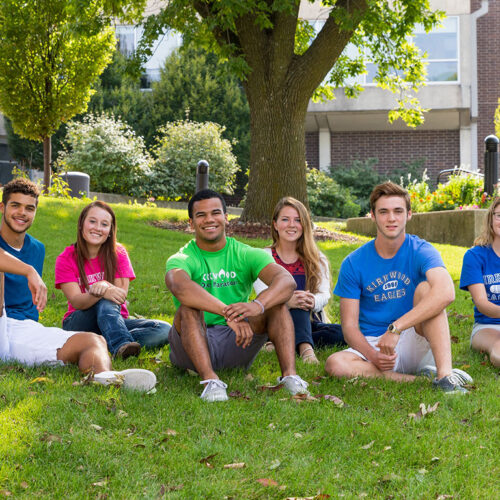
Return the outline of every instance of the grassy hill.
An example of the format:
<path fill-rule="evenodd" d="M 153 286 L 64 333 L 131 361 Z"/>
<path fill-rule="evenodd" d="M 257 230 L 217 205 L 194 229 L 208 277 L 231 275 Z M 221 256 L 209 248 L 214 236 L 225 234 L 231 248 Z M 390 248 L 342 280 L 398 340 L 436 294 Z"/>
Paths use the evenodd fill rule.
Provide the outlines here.
<path fill-rule="evenodd" d="M 260 387 L 274 383 L 280 371 L 274 353 L 261 352 L 248 374 L 239 370 L 220 373 L 233 395 L 228 402 L 208 404 L 201 401 L 199 379 L 170 366 L 167 350 L 142 353 L 140 359 L 117 362 L 118 369 L 140 365 L 156 372 L 159 382 L 155 394 L 138 394 L 100 386 L 74 385 L 81 379 L 75 367 L 32 368 L 0 363 L 0 495 L 16 498 L 89 498 L 130 499 L 134 498 L 245 499 L 304 497 L 317 498 L 434 498 L 491 499 L 500 497 L 500 403 L 499 374 L 480 354 L 469 351 L 469 336 L 472 325 L 472 304 L 468 294 L 457 290 L 457 301 L 449 308 L 455 366 L 464 368 L 475 378 L 475 386 L 467 397 L 447 396 L 433 390 L 426 379 L 402 385 L 383 380 L 337 380 L 324 377 L 323 366 L 297 365 L 298 371 L 310 384 L 312 394 L 338 396 L 343 406 L 321 396 L 311 401 L 295 401 L 283 390 L 273 392 Z M 191 238 L 187 235 L 148 226 L 148 220 L 186 218 L 184 211 L 117 205 L 118 239 L 128 249 L 137 277 L 130 287 L 130 312 L 171 321 L 174 313 L 172 299 L 164 284 L 165 260 Z M 76 238 L 76 221 L 83 203 L 42 199 L 31 233 L 47 245 L 44 278 L 49 287 L 49 303 L 40 320 L 46 325 L 59 326 L 67 305 L 62 293 L 53 287 L 55 257 Z M 341 260 L 356 246 L 323 242 L 320 246 L 329 258 L 335 279 Z M 458 281 L 464 248 L 438 245 L 454 280 Z M 338 301 L 332 300 L 329 306 L 330 317 L 338 318 Z M 431 407 L 438 403 L 437 409 L 419 418 L 420 405 Z M 318 352 L 323 363 L 331 351 Z M 252 241 L 262 247 L 266 241 Z"/>

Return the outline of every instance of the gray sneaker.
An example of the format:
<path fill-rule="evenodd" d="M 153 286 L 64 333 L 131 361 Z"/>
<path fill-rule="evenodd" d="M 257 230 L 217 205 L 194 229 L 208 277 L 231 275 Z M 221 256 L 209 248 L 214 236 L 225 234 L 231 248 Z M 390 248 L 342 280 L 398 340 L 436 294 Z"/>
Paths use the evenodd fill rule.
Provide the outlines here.
<path fill-rule="evenodd" d="M 470 392 L 462 386 L 462 382 L 458 376 L 453 373 L 452 374 L 441 378 L 442 379 L 434 379 L 432 382 L 433 387 L 441 390 L 445 393 L 450 394 L 465 394 Z"/>
<path fill-rule="evenodd" d="M 292 396 L 298 394 L 303 394 L 310 395 L 309 391 L 307 390 L 308 384 L 307 382 L 303 380 L 300 376 L 296 375 L 290 375 L 283 377 L 278 377 L 277 382 L 283 385 L 289 392 Z"/>
<path fill-rule="evenodd" d="M 128 389 L 146 392 L 154 388 L 157 381 L 155 374 L 149 370 L 134 368 L 121 371 L 105 371 L 94 375 L 94 381 L 103 385 L 118 385 Z"/>
<path fill-rule="evenodd" d="M 473 384 L 473 378 L 469 374 L 464 371 L 457 368 L 453 368 L 452 372 L 458 379 L 461 386 L 468 384 Z M 436 378 L 437 374 L 437 368 L 432 365 L 425 365 L 418 373 L 418 375 L 425 376 L 432 380 Z"/>
<path fill-rule="evenodd" d="M 204 389 L 200 397 L 204 400 L 208 402 L 223 401 L 227 401 L 228 399 L 226 390 L 227 386 L 224 382 L 218 379 L 208 379 L 200 382 L 200 384 L 206 384 Z"/>

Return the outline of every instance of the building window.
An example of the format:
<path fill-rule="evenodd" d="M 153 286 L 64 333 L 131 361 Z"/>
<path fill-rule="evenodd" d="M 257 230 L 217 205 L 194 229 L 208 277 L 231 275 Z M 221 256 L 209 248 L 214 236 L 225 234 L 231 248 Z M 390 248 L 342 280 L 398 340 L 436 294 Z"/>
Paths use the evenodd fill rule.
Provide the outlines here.
<path fill-rule="evenodd" d="M 166 58 L 176 49 L 182 45 L 182 38 L 179 33 L 172 32 L 168 32 L 158 38 L 152 48 L 152 55 L 145 63 L 143 68 L 144 72 L 141 78 L 141 89 L 150 90 L 152 82 L 159 80 L 161 69 Z M 126 56 L 131 55 L 136 49 L 143 33 L 143 28 L 125 25 L 116 25 L 115 32 L 120 52 Z"/>
<path fill-rule="evenodd" d="M 416 46 L 420 49 L 422 53 L 426 53 L 427 69 L 426 81 L 430 84 L 448 82 L 459 82 L 459 42 L 458 17 L 452 16 L 444 19 L 441 26 L 434 29 L 430 32 L 426 33 L 422 25 L 417 25 L 412 39 Z M 349 78 L 345 83 L 349 85 L 356 83 L 363 85 L 375 85 L 374 79 L 377 71 L 377 65 L 367 61 L 366 66 L 367 73 L 353 78 Z M 344 50 L 344 55 L 353 58 L 357 57 L 359 53 L 356 47 L 352 44 L 348 44 Z M 310 21 L 316 32 L 320 31 L 326 21 L 323 20 Z"/>

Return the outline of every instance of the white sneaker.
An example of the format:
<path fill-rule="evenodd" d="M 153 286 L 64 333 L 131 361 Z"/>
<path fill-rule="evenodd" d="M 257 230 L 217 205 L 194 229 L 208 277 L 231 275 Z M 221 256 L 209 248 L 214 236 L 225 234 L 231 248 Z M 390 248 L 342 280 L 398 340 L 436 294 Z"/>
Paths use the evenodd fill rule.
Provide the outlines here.
<path fill-rule="evenodd" d="M 227 401 L 228 399 L 226 390 L 227 386 L 224 382 L 218 379 L 208 379 L 200 382 L 201 385 L 206 384 L 205 388 L 202 393 L 200 397 L 204 400 L 208 402 L 223 401 Z"/>
<path fill-rule="evenodd" d="M 307 382 L 303 380 L 300 376 L 296 375 L 289 375 L 284 377 L 278 377 L 277 382 L 283 385 L 288 390 L 291 395 L 302 394 L 310 395 L 309 391 L 307 390 L 308 384 Z"/>
<path fill-rule="evenodd" d="M 452 374 L 454 374 L 458 382 L 461 386 L 473 383 L 473 378 L 466 372 L 457 368 L 452 368 Z M 428 365 L 421 368 L 417 375 L 425 376 L 432 380 L 436 378 L 437 374 L 437 368 L 432 365 Z"/>
<path fill-rule="evenodd" d="M 128 389 L 147 392 L 155 387 L 157 380 L 155 374 L 149 370 L 134 368 L 121 371 L 105 371 L 94 375 L 94 381 L 107 386 L 107 385 L 116 384 Z"/>

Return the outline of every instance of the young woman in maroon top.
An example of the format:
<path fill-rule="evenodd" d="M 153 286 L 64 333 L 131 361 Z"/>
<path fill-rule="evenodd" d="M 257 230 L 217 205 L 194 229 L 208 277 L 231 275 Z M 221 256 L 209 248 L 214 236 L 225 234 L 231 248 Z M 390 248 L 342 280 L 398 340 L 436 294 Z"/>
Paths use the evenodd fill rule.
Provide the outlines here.
<path fill-rule="evenodd" d="M 314 345 L 327 346 L 339 344 L 343 345 L 344 341 L 340 325 L 329 323 L 323 310 L 331 296 L 328 260 L 319 250 L 313 238 L 312 224 L 308 211 L 301 202 L 291 197 L 285 197 L 278 202 L 273 213 L 271 232 L 273 241 L 272 247 L 264 249 L 273 255 L 275 261 L 290 272 L 296 281 L 297 287 L 294 293 L 288 302 L 288 306 L 294 322 L 297 352 L 306 363 L 319 363 L 314 351 Z M 253 286 L 258 295 L 266 286 L 258 279 Z"/>

